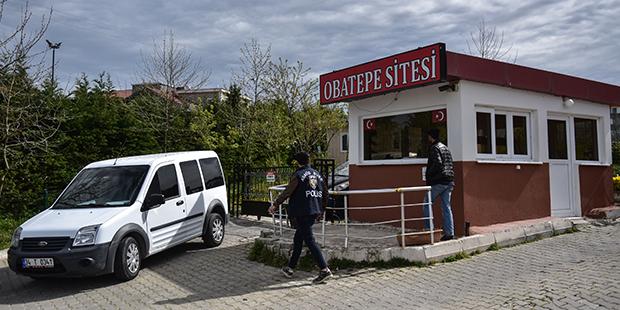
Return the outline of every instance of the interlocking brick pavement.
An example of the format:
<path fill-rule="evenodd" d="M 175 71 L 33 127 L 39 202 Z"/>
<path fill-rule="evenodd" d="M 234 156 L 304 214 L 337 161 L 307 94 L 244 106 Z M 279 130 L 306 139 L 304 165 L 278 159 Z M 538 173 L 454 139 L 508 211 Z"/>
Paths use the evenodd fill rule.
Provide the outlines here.
<path fill-rule="evenodd" d="M 0 261 L 0 309 L 82 309 L 89 308 L 122 309 L 168 308 L 203 309 L 449 309 L 459 308 L 496 309 L 516 308 L 565 309 L 620 309 L 620 225 L 599 227 L 590 226 L 578 233 L 563 235 L 531 243 L 481 254 L 465 260 L 423 268 L 401 268 L 386 270 L 367 269 L 347 272 L 339 270 L 333 280 L 323 285 L 308 285 L 314 274 L 300 272 L 291 280 L 283 278 L 277 269 L 249 261 L 245 257 L 251 241 L 246 228 L 233 225 L 228 228 L 227 240 L 220 248 L 206 249 L 196 240 L 147 259 L 138 279 L 120 284 L 111 276 L 83 279 L 59 279 L 39 281 L 16 275 L 8 269 L 5 261 Z"/>

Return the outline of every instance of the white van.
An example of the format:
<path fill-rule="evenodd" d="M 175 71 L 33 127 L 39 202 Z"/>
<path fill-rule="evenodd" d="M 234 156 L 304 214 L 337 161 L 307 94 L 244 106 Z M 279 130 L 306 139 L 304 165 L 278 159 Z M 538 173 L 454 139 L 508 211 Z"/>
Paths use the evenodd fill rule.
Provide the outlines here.
<path fill-rule="evenodd" d="M 137 276 L 144 258 L 197 237 L 202 237 L 207 246 L 216 247 L 222 243 L 226 224 L 229 218 L 225 182 L 220 163 L 216 153 L 211 151 L 158 154 L 114 159 L 91 163 L 79 172 L 50 208 L 29 219 L 15 231 L 8 254 L 9 267 L 15 272 L 36 278 L 52 276 L 89 276 L 112 273 L 122 280 L 130 280 Z"/>

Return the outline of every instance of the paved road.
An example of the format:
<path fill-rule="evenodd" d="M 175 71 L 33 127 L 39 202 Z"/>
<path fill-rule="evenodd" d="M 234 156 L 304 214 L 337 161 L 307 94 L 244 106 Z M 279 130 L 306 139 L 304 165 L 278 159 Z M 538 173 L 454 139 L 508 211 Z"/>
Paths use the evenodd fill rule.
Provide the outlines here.
<path fill-rule="evenodd" d="M 253 232 L 238 226 L 230 228 L 225 245 L 215 249 L 206 249 L 198 242 L 192 242 L 148 259 L 138 279 L 124 283 L 118 283 L 110 276 L 88 279 L 37 281 L 12 274 L 4 261 L 0 262 L 0 308 L 4 309 L 129 308 L 279 309 L 405 309 L 504 308 L 620 309 L 620 225 L 600 227 L 589 227 L 579 233 L 564 235 L 494 252 L 489 252 L 461 261 L 424 268 L 404 268 L 378 271 L 369 269 L 352 272 L 338 272 L 336 278 L 327 284 L 315 286 L 308 285 L 313 274 L 300 273 L 292 280 L 282 278 L 277 269 L 245 260 L 249 241 L 246 237 Z"/>

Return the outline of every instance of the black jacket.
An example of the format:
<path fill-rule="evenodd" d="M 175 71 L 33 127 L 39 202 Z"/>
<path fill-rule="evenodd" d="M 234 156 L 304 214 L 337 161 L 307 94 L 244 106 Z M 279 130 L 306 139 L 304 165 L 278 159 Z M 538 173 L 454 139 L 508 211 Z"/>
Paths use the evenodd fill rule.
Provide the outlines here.
<path fill-rule="evenodd" d="M 283 203 L 286 199 L 289 199 L 289 208 L 288 213 L 291 217 L 315 215 L 321 214 L 327 205 L 328 194 L 328 190 L 327 186 L 319 172 L 308 166 L 304 166 L 297 169 L 291 178 L 286 188 L 275 200 L 274 205 L 278 206 Z"/>
<path fill-rule="evenodd" d="M 429 149 L 428 161 L 426 171 L 426 184 L 431 185 L 442 184 L 446 185 L 454 180 L 454 173 L 452 157 L 450 152 L 446 145 L 438 141 L 436 141 Z"/>

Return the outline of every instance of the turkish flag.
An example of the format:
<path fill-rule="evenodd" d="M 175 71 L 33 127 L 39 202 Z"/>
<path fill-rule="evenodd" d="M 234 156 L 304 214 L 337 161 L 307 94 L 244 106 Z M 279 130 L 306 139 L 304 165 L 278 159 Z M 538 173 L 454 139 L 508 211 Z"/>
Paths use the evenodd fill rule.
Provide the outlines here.
<path fill-rule="evenodd" d="M 443 110 L 436 110 L 432 112 L 432 123 L 445 123 L 447 119 L 447 110 L 445 109 L 441 109 Z"/>
<path fill-rule="evenodd" d="M 365 120 L 364 121 L 364 131 L 374 131 L 376 128 L 376 124 L 375 119 L 367 119 Z"/>

